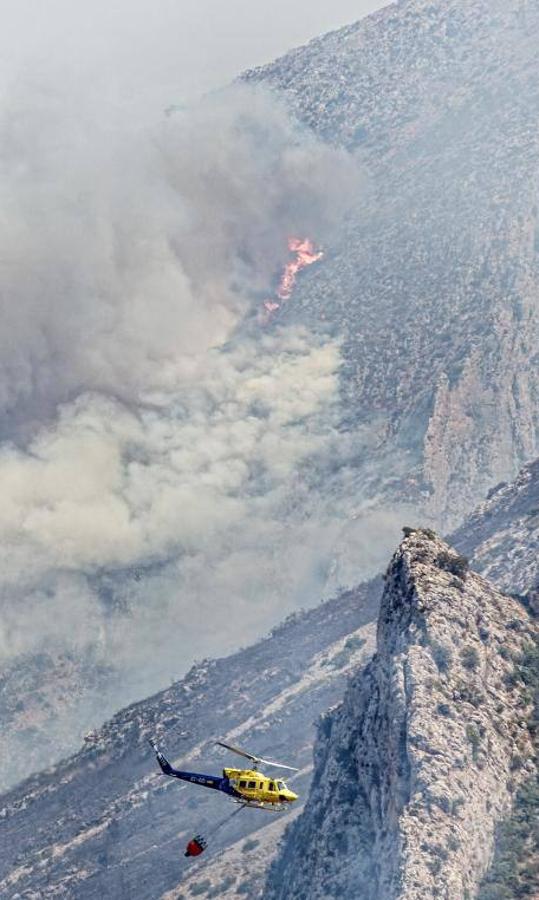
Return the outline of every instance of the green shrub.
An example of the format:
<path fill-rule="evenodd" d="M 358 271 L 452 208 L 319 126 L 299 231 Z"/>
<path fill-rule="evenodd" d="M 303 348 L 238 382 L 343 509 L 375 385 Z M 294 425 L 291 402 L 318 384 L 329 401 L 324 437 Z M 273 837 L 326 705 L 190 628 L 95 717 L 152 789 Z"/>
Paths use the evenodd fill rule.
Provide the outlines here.
<path fill-rule="evenodd" d="M 444 645 L 436 641 L 432 641 L 430 645 L 430 651 L 434 661 L 439 671 L 440 672 L 445 674 L 449 672 L 452 662 L 452 655 L 450 649 Z"/>
<path fill-rule="evenodd" d="M 478 668 L 480 661 L 480 657 L 478 652 L 474 646 L 466 646 L 461 650 L 460 655 L 463 666 L 470 671 L 474 671 Z"/>
<path fill-rule="evenodd" d="M 539 890 L 539 868 L 536 852 L 539 842 L 538 812 L 539 808 L 539 790 L 536 777 L 525 782 L 517 793 L 512 814 L 497 830 L 493 863 L 482 882 L 478 895 L 478 900 L 497 900 L 497 898 L 509 898 L 513 900 L 536 897 Z"/>
<path fill-rule="evenodd" d="M 471 745 L 472 749 L 472 759 L 476 762 L 478 758 L 478 754 L 481 740 L 480 734 L 476 726 L 472 724 L 468 724 L 466 727 L 466 735 L 467 739 Z"/>
<path fill-rule="evenodd" d="M 211 888 L 211 883 L 209 879 L 205 879 L 205 880 L 198 882 L 191 886 L 190 893 L 194 896 L 200 896 L 207 893 Z"/>
<path fill-rule="evenodd" d="M 242 852 L 249 852 L 253 850 L 258 847 L 260 842 L 258 839 L 254 839 L 248 838 L 244 843 L 242 847 Z"/>
<path fill-rule="evenodd" d="M 348 637 L 345 643 L 344 647 L 349 650 L 352 651 L 362 648 L 365 644 L 366 640 L 357 635 L 353 635 Z"/>

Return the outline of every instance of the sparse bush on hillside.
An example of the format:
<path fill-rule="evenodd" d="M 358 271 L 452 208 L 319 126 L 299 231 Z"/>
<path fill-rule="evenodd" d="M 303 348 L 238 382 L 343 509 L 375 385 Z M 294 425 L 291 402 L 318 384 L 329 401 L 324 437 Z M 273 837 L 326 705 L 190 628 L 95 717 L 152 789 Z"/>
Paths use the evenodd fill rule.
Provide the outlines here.
<path fill-rule="evenodd" d="M 539 887 L 539 858 L 537 850 L 539 846 L 539 827 L 537 813 L 539 809 L 539 786 L 535 777 L 526 782 L 517 792 L 513 812 L 510 818 L 499 826 L 497 833 L 495 855 L 491 868 L 483 880 L 478 895 L 478 900 L 498 900 L 503 897 L 509 900 L 538 897 Z"/>
<path fill-rule="evenodd" d="M 242 847 L 242 852 L 249 852 L 255 849 L 260 843 L 258 839 L 254 839 L 248 838 L 244 843 Z"/>
<path fill-rule="evenodd" d="M 478 758 L 479 749 L 481 741 L 481 736 L 477 727 L 471 723 L 466 726 L 466 735 L 467 739 L 471 745 L 472 751 L 472 758 L 475 763 Z"/>
<path fill-rule="evenodd" d="M 475 671 L 478 667 L 480 662 L 480 657 L 476 648 L 471 646 L 465 646 L 460 653 L 462 664 L 465 668 L 471 671 Z"/>
<path fill-rule="evenodd" d="M 209 879 L 205 879 L 202 881 L 198 882 L 191 886 L 190 890 L 191 896 L 201 896 L 208 893 L 211 887 L 211 883 Z"/>
<path fill-rule="evenodd" d="M 455 691 L 457 696 L 454 698 L 468 703 L 479 709 L 484 700 L 484 695 L 478 686 L 467 682 L 459 681 L 456 686 Z"/>
<path fill-rule="evenodd" d="M 453 659 L 452 658 L 452 654 L 450 649 L 444 645 L 436 641 L 432 641 L 430 647 L 430 651 L 434 661 L 440 673 L 448 673 L 451 667 Z"/>
<path fill-rule="evenodd" d="M 348 650 L 353 651 L 361 648 L 366 644 L 366 640 L 358 635 L 352 635 L 347 638 L 344 645 Z"/>
<path fill-rule="evenodd" d="M 437 555 L 436 561 L 437 565 L 443 570 L 449 572 L 458 578 L 465 579 L 466 575 L 469 570 L 469 561 L 467 557 L 445 551 L 443 551 Z"/>
<path fill-rule="evenodd" d="M 405 525 L 402 529 L 405 537 L 409 537 L 413 534 L 419 534 L 433 541 L 436 537 L 436 532 L 431 529 L 427 528 L 421 528 L 406 526 Z"/>

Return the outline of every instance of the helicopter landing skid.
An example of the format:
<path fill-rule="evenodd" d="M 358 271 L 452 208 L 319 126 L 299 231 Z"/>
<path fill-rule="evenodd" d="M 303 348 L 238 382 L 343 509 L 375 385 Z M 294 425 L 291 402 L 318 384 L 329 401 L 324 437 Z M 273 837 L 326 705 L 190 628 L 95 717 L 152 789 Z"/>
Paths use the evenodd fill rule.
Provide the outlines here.
<path fill-rule="evenodd" d="M 233 803 L 240 805 L 241 808 L 259 809 L 274 813 L 282 813 L 285 809 L 278 807 L 277 808 L 273 805 L 265 804 L 252 801 L 244 801 L 236 799 L 233 799 Z"/>

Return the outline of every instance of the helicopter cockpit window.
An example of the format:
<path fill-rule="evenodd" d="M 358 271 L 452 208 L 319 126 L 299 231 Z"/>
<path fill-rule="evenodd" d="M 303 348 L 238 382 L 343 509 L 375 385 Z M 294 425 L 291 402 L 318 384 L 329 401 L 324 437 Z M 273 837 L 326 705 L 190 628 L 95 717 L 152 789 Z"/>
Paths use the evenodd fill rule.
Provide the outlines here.
<path fill-rule="evenodd" d="M 269 790 L 271 791 L 275 791 L 276 789 L 275 784 L 274 782 L 270 782 L 269 785 Z"/>
<path fill-rule="evenodd" d="M 248 788 L 251 789 L 256 789 L 256 782 L 254 781 L 250 781 L 248 784 Z"/>
<path fill-rule="evenodd" d="M 281 781 L 280 781 L 276 784 L 278 784 L 278 789 L 281 790 L 286 790 L 287 788 L 285 783 Z"/>

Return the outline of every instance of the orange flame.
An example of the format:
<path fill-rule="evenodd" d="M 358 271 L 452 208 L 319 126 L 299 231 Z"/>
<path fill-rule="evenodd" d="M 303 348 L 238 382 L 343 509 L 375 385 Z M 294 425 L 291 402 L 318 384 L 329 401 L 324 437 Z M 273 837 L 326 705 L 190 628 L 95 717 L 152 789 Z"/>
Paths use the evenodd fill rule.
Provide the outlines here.
<path fill-rule="evenodd" d="M 288 251 L 296 256 L 286 264 L 275 295 L 279 301 L 289 300 L 294 288 L 298 273 L 304 268 L 316 262 L 323 257 L 323 251 L 317 251 L 312 241 L 308 238 L 289 237 L 288 242 Z M 264 308 L 270 317 L 282 305 L 276 300 L 269 300 L 264 303 Z"/>
<path fill-rule="evenodd" d="M 294 288 L 298 272 L 319 260 L 323 255 L 322 251 L 315 251 L 313 242 L 309 238 L 301 239 L 291 237 L 288 241 L 288 248 L 291 253 L 295 253 L 296 257 L 295 259 L 286 264 L 277 292 L 277 296 L 282 300 L 289 299 Z"/>

